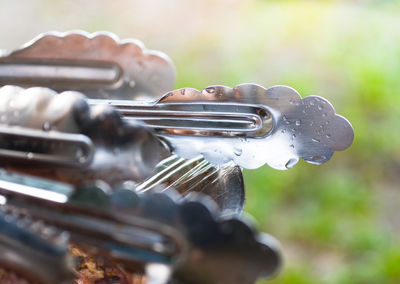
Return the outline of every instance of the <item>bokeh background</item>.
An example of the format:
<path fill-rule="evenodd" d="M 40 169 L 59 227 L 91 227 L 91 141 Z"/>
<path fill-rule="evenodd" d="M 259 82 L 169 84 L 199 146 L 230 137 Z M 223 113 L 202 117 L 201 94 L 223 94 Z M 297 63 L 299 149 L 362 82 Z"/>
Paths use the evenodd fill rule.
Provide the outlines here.
<path fill-rule="evenodd" d="M 302 161 L 290 171 L 278 171 L 266 167 L 244 172 L 247 189 L 247 211 L 257 219 L 260 229 L 273 235 L 281 241 L 284 253 L 285 265 L 280 275 L 270 282 L 259 283 L 287 284 L 338 283 L 343 284 L 400 283 L 400 26 L 400 1 L 260 1 L 210 0 L 200 1 L 177 0 L 161 1 L 150 0 L 136 1 L 120 0 L 106 1 L 0 0 L 0 48 L 14 49 L 43 31 L 81 29 L 91 32 L 101 30 L 111 31 L 123 38 L 139 38 L 150 48 L 164 51 L 174 60 L 177 71 L 177 87 L 192 87 L 200 89 L 212 84 L 224 84 L 230 86 L 245 82 L 254 82 L 267 87 L 278 84 L 287 84 L 298 90 L 303 95 L 322 95 L 333 103 L 337 112 L 347 117 L 354 125 L 355 139 L 352 147 L 347 151 L 335 153 L 331 161 L 321 166 L 313 166 Z"/>

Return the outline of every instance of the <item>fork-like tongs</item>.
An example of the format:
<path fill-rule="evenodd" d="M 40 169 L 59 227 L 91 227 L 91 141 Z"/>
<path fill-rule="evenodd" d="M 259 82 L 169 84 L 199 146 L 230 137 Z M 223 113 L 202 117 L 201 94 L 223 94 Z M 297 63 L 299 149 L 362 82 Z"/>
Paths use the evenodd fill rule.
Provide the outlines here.
<path fill-rule="evenodd" d="M 168 142 L 174 152 L 183 158 L 193 158 L 201 154 L 209 161 L 215 164 L 224 164 L 231 161 L 244 168 L 258 168 L 266 163 L 275 169 L 287 169 L 293 167 L 301 157 L 309 163 L 321 164 L 329 160 L 335 150 L 343 150 L 350 146 L 354 136 L 352 127 L 346 119 L 336 114 L 331 104 L 322 97 L 310 96 L 303 99 L 294 89 L 284 86 L 277 86 L 267 89 L 254 84 L 244 84 L 231 88 L 223 86 L 210 86 L 201 91 L 189 88 L 169 92 L 174 80 L 174 69 L 168 57 L 163 54 L 145 49 L 142 44 L 135 41 L 120 41 L 114 35 L 107 33 L 88 34 L 76 31 L 67 33 L 48 33 L 40 36 L 20 49 L 6 54 L 0 60 L 0 83 L 51 87 L 57 90 L 78 90 L 87 95 L 91 105 L 106 104 L 117 108 L 127 120 L 139 120 L 156 130 L 158 136 Z M 139 100 L 147 97 L 147 101 Z"/>
<path fill-rule="evenodd" d="M 67 238 L 60 232 L 67 231 L 70 236 L 69 241 L 94 255 L 110 256 L 127 270 L 138 274 L 145 273 L 151 283 L 165 283 L 173 277 L 183 283 L 236 284 L 253 283 L 260 277 L 267 277 L 276 273 L 281 263 L 277 242 L 271 237 L 264 234 L 258 234 L 242 220 L 234 218 L 219 219 L 218 212 L 209 198 L 193 195 L 178 203 L 174 200 L 173 196 L 159 193 L 147 195 L 137 195 L 131 188 L 116 188 L 112 190 L 105 184 L 77 188 L 67 184 L 2 170 L 0 170 L 0 192 L 5 204 L 0 207 L 0 224 L 5 222 L 6 226 L 1 228 L 0 249 L 9 252 L 0 256 L 0 264 L 23 274 L 40 283 L 62 283 L 71 279 L 72 266 L 66 255 Z M 36 271 L 29 267 L 29 262 L 33 262 L 40 268 Z M 45 238 L 45 243 L 39 237 Z M 34 222 L 39 219 L 41 223 Z"/>

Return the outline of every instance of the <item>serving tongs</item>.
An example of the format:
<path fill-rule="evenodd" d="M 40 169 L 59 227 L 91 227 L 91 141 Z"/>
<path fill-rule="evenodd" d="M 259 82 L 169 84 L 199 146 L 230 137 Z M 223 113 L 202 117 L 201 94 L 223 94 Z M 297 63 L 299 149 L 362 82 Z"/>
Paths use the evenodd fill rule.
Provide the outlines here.
<path fill-rule="evenodd" d="M 0 207 L 1 211 L 0 222 L 8 221 L 8 227 L 24 223 L 33 224 L 32 220 L 40 220 L 42 229 L 32 232 L 23 230 L 32 226 L 21 225 L 20 228 L 7 229 L 6 242 L 11 242 L 12 234 L 17 232 L 30 240 L 27 244 L 17 243 L 17 250 L 13 250 L 12 254 L 1 256 L 0 260 L 16 271 L 23 271 L 41 283 L 54 283 L 55 273 L 46 274 L 46 268 L 65 272 L 58 275 L 57 284 L 70 279 L 71 262 L 61 261 L 65 257 L 66 239 L 60 240 L 61 236 L 55 230 L 67 231 L 70 236 L 69 241 L 85 249 L 94 255 L 108 256 L 122 265 L 124 269 L 140 274 L 145 273 L 151 283 L 165 283 L 169 280 L 176 279 L 183 283 L 227 283 L 253 283 L 260 277 L 269 277 L 278 271 L 281 262 L 277 242 L 271 237 L 264 234 L 258 234 L 242 220 L 234 218 L 218 220 L 216 210 L 209 198 L 193 195 L 178 203 L 171 195 L 160 194 L 139 195 L 129 188 L 119 188 L 112 191 L 104 184 L 76 188 L 67 184 L 2 170 L 0 174 L 0 192 L 5 204 Z M 32 271 L 15 260 L 15 256 L 33 261 L 40 252 L 43 256 L 37 259 L 37 263 L 43 265 L 41 271 Z M 53 242 L 36 242 L 32 235 L 47 234 L 47 240 L 52 236 Z M 62 258 L 50 266 L 46 266 L 47 261 L 56 255 Z M 30 250 L 22 250 L 25 245 Z"/>
<path fill-rule="evenodd" d="M 107 33 L 89 34 L 77 31 L 66 33 L 49 33 L 41 35 L 18 50 L 8 53 L 0 59 L 0 83 L 5 84 L 18 84 L 26 86 L 44 86 L 51 87 L 59 91 L 72 89 L 81 91 L 89 97 L 88 102 L 92 105 L 104 104 L 113 106 L 121 112 L 126 120 L 139 120 L 155 130 L 158 136 L 169 144 L 173 152 L 181 157 L 189 159 L 202 155 L 207 160 L 216 165 L 226 164 L 231 161 L 243 168 L 256 168 L 266 164 L 276 169 L 287 169 L 293 167 L 301 157 L 306 161 L 315 164 L 321 164 L 329 160 L 335 151 L 343 150 L 350 146 L 354 136 L 352 127 L 346 119 L 336 114 L 332 106 L 326 99 L 316 96 L 310 96 L 303 99 L 294 89 L 284 86 L 277 86 L 266 89 L 256 84 L 244 84 L 231 88 L 224 86 L 210 86 L 201 91 L 189 88 L 168 92 L 173 84 L 174 70 L 169 59 L 163 54 L 147 50 L 136 41 L 120 41 L 114 35 Z M 106 76 L 107 63 L 121 74 L 107 84 L 100 84 L 95 80 L 104 81 Z"/>

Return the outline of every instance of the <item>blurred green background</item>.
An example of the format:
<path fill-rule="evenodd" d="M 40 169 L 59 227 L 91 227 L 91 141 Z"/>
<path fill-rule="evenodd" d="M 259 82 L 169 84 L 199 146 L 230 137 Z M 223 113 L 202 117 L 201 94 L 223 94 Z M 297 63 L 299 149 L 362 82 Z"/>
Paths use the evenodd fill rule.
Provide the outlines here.
<path fill-rule="evenodd" d="M 189 86 L 200 89 L 212 84 L 224 84 L 230 86 L 245 82 L 254 82 L 267 87 L 278 84 L 287 84 L 298 90 L 303 95 L 321 95 L 330 100 L 338 112 L 350 120 L 355 130 L 355 138 L 352 148 L 343 152 L 337 152 L 329 162 L 321 166 L 313 166 L 302 161 L 290 171 L 278 171 L 266 167 L 244 172 L 247 190 L 247 211 L 257 219 L 259 228 L 271 234 L 281 241 L 285 260 L 285 265 L 280 275 L 269 283 L 309 284 L 314 283 L 341 284 L 400 283 L 400 129 L 400 3 L 396 1 L 245 1 L 224 0 L 190 1 L 181 0 L 159 1 L 66 1 L 36 0 L 16 1 L 0 0 L 0 47 L 15 48 L 41 32 L 52 30 L 84 29 L 88 31 L 109 30 L 123 38 L 134 37 L 142 40 L 149 48 L 161 50 L 169 54 L 175 63 L 177 71 L 177 88 Z"/>

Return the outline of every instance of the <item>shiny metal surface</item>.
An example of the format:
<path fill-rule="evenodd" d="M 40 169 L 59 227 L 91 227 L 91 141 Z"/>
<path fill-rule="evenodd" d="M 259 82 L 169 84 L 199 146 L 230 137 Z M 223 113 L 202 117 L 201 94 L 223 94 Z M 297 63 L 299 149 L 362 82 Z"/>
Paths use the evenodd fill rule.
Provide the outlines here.
<path fill-rule="evenodd" d="M 18 273 L 19 277 L 33 282 L 30 283 L 51 284 L 57 283 L 64 284 L 71 283 L 74 277 L 73 272 L 73 263 L 72 259 L 68 254 L 68 234 L 62 233 L 53 227 L 46 226 L 41 222 L 37 222 L 28 217 L 24 214 L 19 214 L 15 211 L 7 210 L 4 206 L 0 206 L 0 266 L 7 269 Z M 26 282 L 17 282 L 20 283 L 28 283 Z"/>
<path fill-rule="evenodd" d="M 95 255 L 106 255 L 121 263 L 128 270 L 145 273 L 156 264 L 161 265 L 170 272 L 161 277 L 148 271 L 150 278 L 158 278 L 154 283 L 165 283 L 171 277 L 185 283 L 202 283 L 219 284 L 254 283 L 259 277 L 269 277 L 279 270 L 281 263 L 281 258 L 277 241 L 271 237 L 258 233 L 244 220 L 233 218 L 223 218 L 209 197 L 192 193 L 179 202 L 175 201 L 173 197 L 164 193 L 146 194 L 139 195 L 128 188 L 116 188 L 112 190 L 105 184 L 89 186 L 79 188 L 45 179 L 22 175 L 2 170 L 0 174 L 0 194 L 8 200 L 0 208 L 3 212 L 23 210 L 28 217 L 39 219 L 60 229 L 68 231 L 71 237 L 71 242 L 86 249 Z M 65 195 L 65 200 L 60 202 L 47 198 L 53 194 Z M 34 192 L 14 190 L 24 186 L 35 188 Z M 30 251 L 26 251 L 29 260 L 31 258 Z M 21 255 L 18 251 L 22 246 L 18 246 L 15 252 Z M 234 268 L 233 272 L 228 270 Z"/>
<path fill-rule="evenodd" d="M 84 247 L 96 254 L 106 254 L 134 269 L 141 265 L 144 269 L 146 263 L 165 263 L 172 267 L 184 259 L 187 248 L 186 241 L 182 233 L 167 222 L 162 222 L 158 216 L 143 215 L 154 208 L 148 208 L 154 203 L 151 197 L 149 201 L 139 197 L 129 190 L 121 190 L 109 191 L 107 187 L 89 186 L 82 188 L 72 187 L 66 184 L 56 183 L 54 190 L 52 181 L 6 171 L 0 171 L 0 193 L 7 198 L 7 202 L 4 206 L 17 209 L 22 208 L 32 218 L 36 218 L 63 230 L 67 230 L 71 236 L 71 242 Z M 161 201 L 162 206 L 171 206 L 172 201 L 167 196 Z M 63 202 L 48 198 L 56 194 L 64 197 Z M 34 188 L 33 192 L 27 191 L 16 191 L 15 188 L 28 187 Z M 160 215 L 167 208 L 157 208 Z"/>
<path fill-rule="evenodd" d="M 44 131 L 18 127 L 5 127 L 0 125 L 0 158 L 4 160 L 18 160 L 26 162 L 42 164 L 41 163 L 75 167 L 80 167 L 88 165 L 92 160 L 94 151 L 92 142 L 87 136 L 76 134 L 70 134 L 58 132 L 44 132 Z"/>
<path fill-rule="evenodd" d="M 309 163 L 321 164 L 329 160 L 335 151 L 343 150 L 350 146 L 354 137 L 353 129 L 350 123 L 343 117 L 335 113 L 333 106 L 324 97 L 310 96 L 302 99 L 296 90 L 286 86 L 277 86 L 266 89 L 258 85 L 252 84 L 243 84 L 232 88 L 224 86 L 211 86 L 206 88 L 201 92 L 194 89 L 182 89 L 170 92 L 157 101 L 148 103 L 129 101 L 101 100 L 89 100 L 89 104 L 106 104 L 116 107 L 124 116 L 128 120 L 140 120 L 156 130 L 159 136 L 169 142 L 175 154 L 184 158 L 191 159 L 201 154 L 210 162 L 217 165 L 225 164 L 231 161 L 244 168 L 252 169 L 267 164 L 276 169 L 284 170 L 293 167 L 301 157 Z"/>
<path fill-rule="evenodd" d="M 169 57 L 161 52 L 147 49 L 140 41 L 133 39 L 120 40 L 116 35 L 109 32 L 97 32 L 92 34 L 79 30 L 62 33 L 58 32 L 48 32 L 40 35 L 16 50 L 3 54 L 0 58 L 0 85 L 6 85 L 13 84 L 27 87 L 40 86 L 49 87 L 58 91 L 73 90 L 81 91 L 94 98 L 141 99 L 157 98 L 162 94 L 172 89 L 175 81 L 175 72 L 173 64 Z"/>
<path fill-rule="evenodd" d="M 89 106 L 85 100 L 83 95 L 77 92 L 65 92 L 58 94 L 50 89 L 37 87 L 28 89 L 12 86 L 0 87 L 0 145 L 0 166 L 22 172 L 75 184 L 80 184 L 100 179 L 112 185 L 118 184 L 128 180 L 135 182 L 142 182 L 150 175 L 159 161 L 170 154 L 159 140 L 148 128 L 139 123 L 134 124 L 124 122 L 116 111 L 108 107 L 100 106 Z M 32 167 L 37 162 L 37 166 Z"/>
<path fill-rule="evenodd" d="M 159 162 L 153 174 L 142 183 L 137 185 L 135 189 L 138 193 L 151 192 L 162 192 L 177 191 L 183 199 L 188 194 L 195 192 L 204 194 L 212 198 L 217 204 L 220 210 L 221 217 L 238 217 L 243 213 L 245 198 L 245 193 L 244 182 L 241 169 L 237 166 L 231 164 L 227 164 L 219 166 L 212 165 L 201 156 L 191 159 L 184 159 L 173 155 Z"/>

